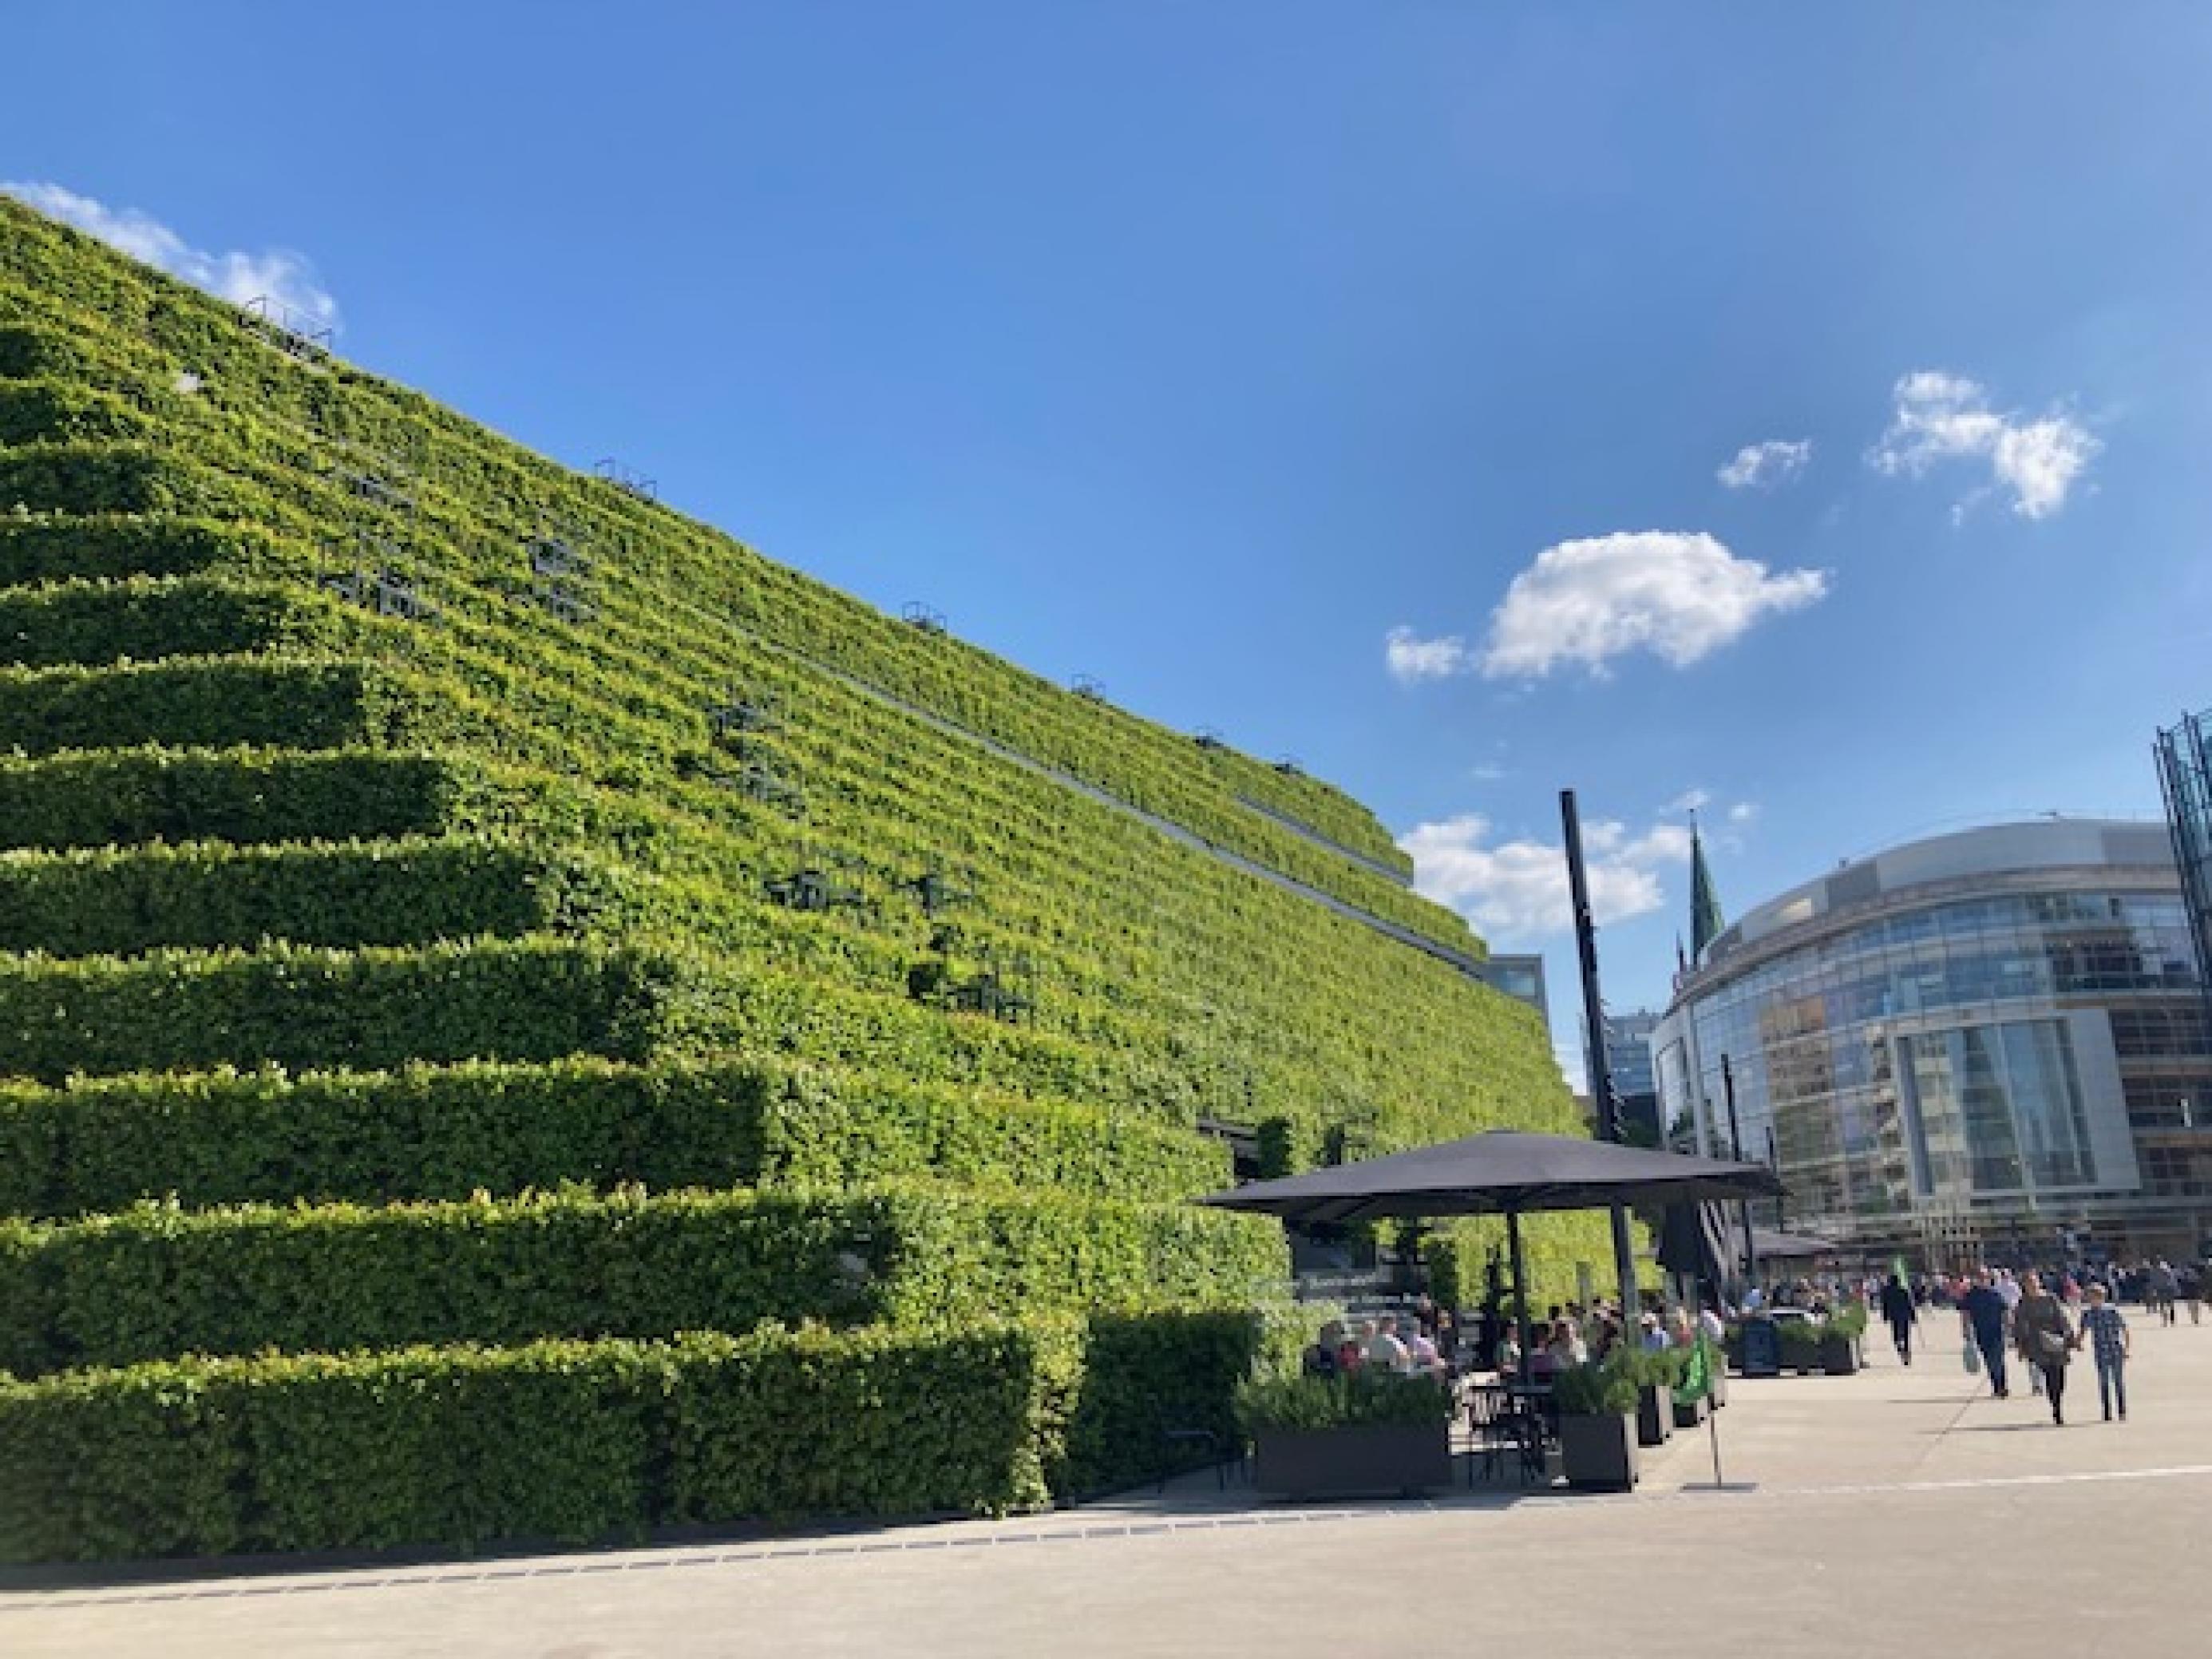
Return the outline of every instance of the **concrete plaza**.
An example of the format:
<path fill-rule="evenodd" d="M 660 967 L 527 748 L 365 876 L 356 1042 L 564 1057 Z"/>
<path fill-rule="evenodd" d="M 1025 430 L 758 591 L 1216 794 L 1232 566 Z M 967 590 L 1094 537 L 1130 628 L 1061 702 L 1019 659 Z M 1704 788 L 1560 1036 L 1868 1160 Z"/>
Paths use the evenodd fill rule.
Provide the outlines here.
<path fill-rule="evenodd" d="M 1202 1475 L 1169 1490 L 1042 1516 L 739 1543 L 283 1574 L 53 1584 L 0 1593 L 0 1651 L 13 1659 L 93 1655 L 526 1655 L 574 1659 L 728 1654 L 1022 1655 L 1368 1654 L 1474 1647 L 1671 1656 L 1771 1641 L 1791 1655 L 2017 1656 L 2078 1641 L 2109 1656 L 2201 1653 L 2212 1646 L 2212 1618 L 2198 1593 L 2212 1505 L 2212 1323 L 2166 1330 L 2130 1309 L 2136 1340 L 2130 1423 L 2099 1421 L 2093 1367 L 2077 1358 L 2063 1430 L 2024 1389 L 2001 1402 L 1962 1372 L 1950 1317 L 1910 1370 L 1871 1340 L 1872 1370 L 1851 1378 L 1736 1382 L 1719 1425 L 1727 1490 L 1714 1491 L 1707 1437 L 1686 1433 L 1652 1455 L 1632 1497 L 1474 1492 L 1432 1502 L 1273 1506 Z"/>

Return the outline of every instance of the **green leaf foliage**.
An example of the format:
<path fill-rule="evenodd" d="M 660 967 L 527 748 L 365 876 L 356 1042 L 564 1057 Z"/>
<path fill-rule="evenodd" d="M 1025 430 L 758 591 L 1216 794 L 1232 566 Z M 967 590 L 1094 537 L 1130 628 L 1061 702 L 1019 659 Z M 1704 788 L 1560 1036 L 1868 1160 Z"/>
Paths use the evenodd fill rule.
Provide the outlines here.
<path fill-rule="evenodd" d="M 1428 1376 L 1400 1375 L 1382 1368 L 1364 1367 L 1350 1372 L 1325 1376 L 1304 1375 L 1288 1370 L 1252 1376 L 1239 1387 L 1235 1398 L 1238 1420 L 1248 1434 L 1271 1429 L 1308 1431 L 1379 1424 L 1441 1424 L 1451 1419 L 1455 1400 L 1448 1387 Z"/>
<path fill-rule="evenodd" d="M 120 1209 L 165 1195 L 191 1207 L 304 1199 L 317 1203 L 463 1198 L 562 1187 L 672 1188 L 806 1185 L 821 1188 L 921 1175 L 982 1187 L 1018 1187 L 1124 1200 L 1168 1199 L 1219 1189 L 1230 1178 L 1222 1143 L 1184 1130 L 1078 1104 L 764 1059 L 633 1066 L 578 1058 L 541 1064 L 411 1065 L 391 1073 L 233 1072 L 72 1079 L 64 1085 L 0 1084 L 0 1215 L 65 1217 Z"/>
<path fill-rule="evenodd" d="M 131 958 L 0 957 L 0 1073 L 58 1082 L 75 1073 L 103 1073 L 275 1064 L 291 1069 L 346 1066 L 383 1070 L 414 1060 L 550 1060 L 580 1053 L 642 1059 L 666 1025 L 669 967 L 647 955 L 534 938 L 390 950 L 339 951 L 276 945 L 252 951 L 158 951 Z"/>
<path fill-rule="evenodd" d="M 1081 1309 L 1139 1293 L 1194 1303 L 1254 1301 L 1286 1277 L 1280 1231 L 1271 1224 L 1178 1205 L 1126 1205 L 1073 1197 L 905 1184 L 842 1191 L 576 1194 L 370 1208 L 347 1205 L 190 1211 L 155 1204 L 72 1224 L 0 1223 L 0 1367 L 23 1376 L 82 1366 L 116 1366 L 191 1353 L 304 1352 L 471 1340 L 511 1343 L 541 1336 L 662 1336 L 689 1329 L 747 1330 L 764 1322 L 916 1322 Z"/>
<path fill-rule="evenodd" d="M 1018 1510 L 1146 1478 L 1173 1461 L 1163 1428 L 1226 1423 L 1231 1389 L 1264 1340 L 1255 1314 L 1191 1310 L 937 1329 L 694 1334 L 663 1344 L 612 1340 L 173 1362 L 0 1385 L 0 1560 L 42 1561 L 498 1541 L 630 1540 L 655 1526 Z"/>

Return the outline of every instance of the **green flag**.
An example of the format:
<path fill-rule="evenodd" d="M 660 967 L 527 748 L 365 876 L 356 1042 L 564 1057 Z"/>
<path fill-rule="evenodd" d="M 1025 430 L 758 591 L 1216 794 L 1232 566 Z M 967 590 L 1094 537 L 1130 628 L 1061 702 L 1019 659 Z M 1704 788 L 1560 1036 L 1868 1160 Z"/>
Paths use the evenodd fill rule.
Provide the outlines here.
<path fill-rule="evenodd" d="M 1701 1330 L 1692 1347 L 1680 1380 L 1672 1391 L 1674 1402 L 1686 1407 L 1711 1393 L 1712 1380 L 1711 1360 L 1708 1339 Z"/>
<path fill-rule="evenodd" d="M 1708 945 L 1723 930 L 1723 917 L 1694 818 L 1692 826 L 1692 931 L 1691 959 L 1693 965 L 1700 965 Z"/>

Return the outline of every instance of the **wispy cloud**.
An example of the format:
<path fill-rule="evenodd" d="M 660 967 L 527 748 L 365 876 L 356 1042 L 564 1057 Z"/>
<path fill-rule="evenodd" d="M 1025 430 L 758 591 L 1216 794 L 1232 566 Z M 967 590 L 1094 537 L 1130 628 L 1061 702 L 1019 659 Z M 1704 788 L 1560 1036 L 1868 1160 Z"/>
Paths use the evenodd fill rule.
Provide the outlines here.
<path fill-rule="evenodd" d="M 1812 445 L 1809 440 L 1797 441 L 1768 441 L 1744 447 L 1717 471 L 1717 481 L 1730 489 L 1739 490 L 1749 488 L 1771 489 L 1791 481 L 1803 472 L 1811 457 Z"/>
<path fill-rule="evenodd" d="M 1702 787 L 1692 787 L 1668 801 L 1660 811 L 1666 816 L 1679 816 L 1699 811 L 1710 804 L 1713 798 L 1709 791 Z"/>
<path fill-rule="evenodd" d="M 1477 781 L 1492 782 L 1500 781 L 1508 776 L 1508 770 L 1503 765 L 1492 763 L 1481 763 L 1469 769 L 1469 775 Z"/>
<path fill-rule="evenodd" d="M 1819 600 L 1828 591 L 1826 573 L 1809 568 L 1771 574 L 1763 562 L 1739 557 L 1710 534 L 1654 531 L 1566 541 L 1546 549 L 1513 580 L 1493 615 L 1480 665 L 1486 677 L 1535 678 L 1575 664 L 1601 674 L 1613 657 L 1646 649 L 1675 667 L 1686 667 L 1741 635 L 1764 617 L 1801 609 Z"/>
<path fill-rule="evenodd" d="M 1492 844 L 1491 822 L 1480 814 L 1467 814 L 1418 826 L 1400 838 L 1399 844 L 1414 860 L 1416 890 L 1460 912 L 1486 933 L 1500 939 L 1526 942 L 1571 930 L 1572 912 L 1562 847 L 1526 838 Z M 1689 858 L 1689 836 L 1685 826 L 1656 823 L 1638 835 L 1616 821 L 1596 821 L 1583 826 L 1585 863 L 1595 920 L 1601 924 L 1620 921 L 1660 908 L 1665 900 L 1658 872 Z"/>
<path fill-rule="evenodd" d="M 1992 483 L 1955 505 L 1954 520 L 1992 489 L 2008 491 L 2015 514 L 2036 520 L 2057 513 L 2103 445 L 2084 425 L 2057 408 L 2033 420 L 1991 410 L 1984 386 L 1966 377 L 1939 370 L 1922 370 L 1905 375 L 1894 384 L 1893 422 L 1868 455 L 1869 465 L 1886 475 L 1923 476 L 1939 460 L 1966 459 L 1987 463 Z"/>
<path fill-rule="evenodd" d="M 136 209 L 113 209 L 97 200 L 49 182 L 0 181 L 0 190 L 52 217 L 76 227 L 130 255 L 236 304 L 266 296 L 317 328 L 337 328 L 340 311 L 336 299 L 321 285 L 311 262 L 300 253 L 284 249 L 212 252 L 192 246 L 166 224 Z"/>
<path fill-rule="evenodd" d="M 1760 810 L 1756 803 L 1747 801 L 1733 803 L 1727 811 L 1727 819 L 1732 824 L 1741 826 L 1748 824 L 1755 820 Z"/>
<path fill-rule="evenodd" d="M 1391 629 L 1386 637 L 1386 665 L 1391 675 L 1403 684 L 1451 677 L 1470 672 L 1474 664 L 1464 639 L 1455 635 L 1423 639 L 1410 627 L 1401 626 Z"/>

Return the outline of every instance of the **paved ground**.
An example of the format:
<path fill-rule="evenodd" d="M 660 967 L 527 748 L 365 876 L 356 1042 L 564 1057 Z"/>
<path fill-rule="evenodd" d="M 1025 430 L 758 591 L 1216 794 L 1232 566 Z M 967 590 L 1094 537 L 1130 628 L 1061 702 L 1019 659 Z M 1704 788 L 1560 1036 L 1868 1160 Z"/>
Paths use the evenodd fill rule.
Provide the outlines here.
<path fill-rule="evenodd" d="M 1043 1517 L 810 1539 L 415 1567 L 0 1594 L 0 1652 L 13 1659 L 87 1655 L 526 1655 L 583 1659 L 651 1655 L 1362 1655 L 1502 1643 L 1517 1650 L 1699 1656 L 1752 1641 L 1768 1626 L 1792 1658 L 2018 1656 L 2079 1642 L 2113 1658 L 2212 1651 L 2212 1620 L 2201 1595 L 2212 1505 L 2212 1324 L 2160 1330 L 2130 1311 L 2138 1333 L 2132 1422 L 2099 1422 L 2092 1370 L 2077 1361 L 2069 1426 L 2054 1430 L 2040 1400 L 1994 1401 L 1963 1373 L 1949 1338 L 1907 1371 L 1884 1353 L 1857 1378 L 1738 1382 L 1720 1422 L 1727 1490 L 1712 1490 L 1709 1443 L 1685 1434 L 1656 1455 L 1635 1497 L 1467 1495 L 1434 1503 L 1294 1508 L 1260 1504 L 1204 1477 L 1170 1492 Z"/>

